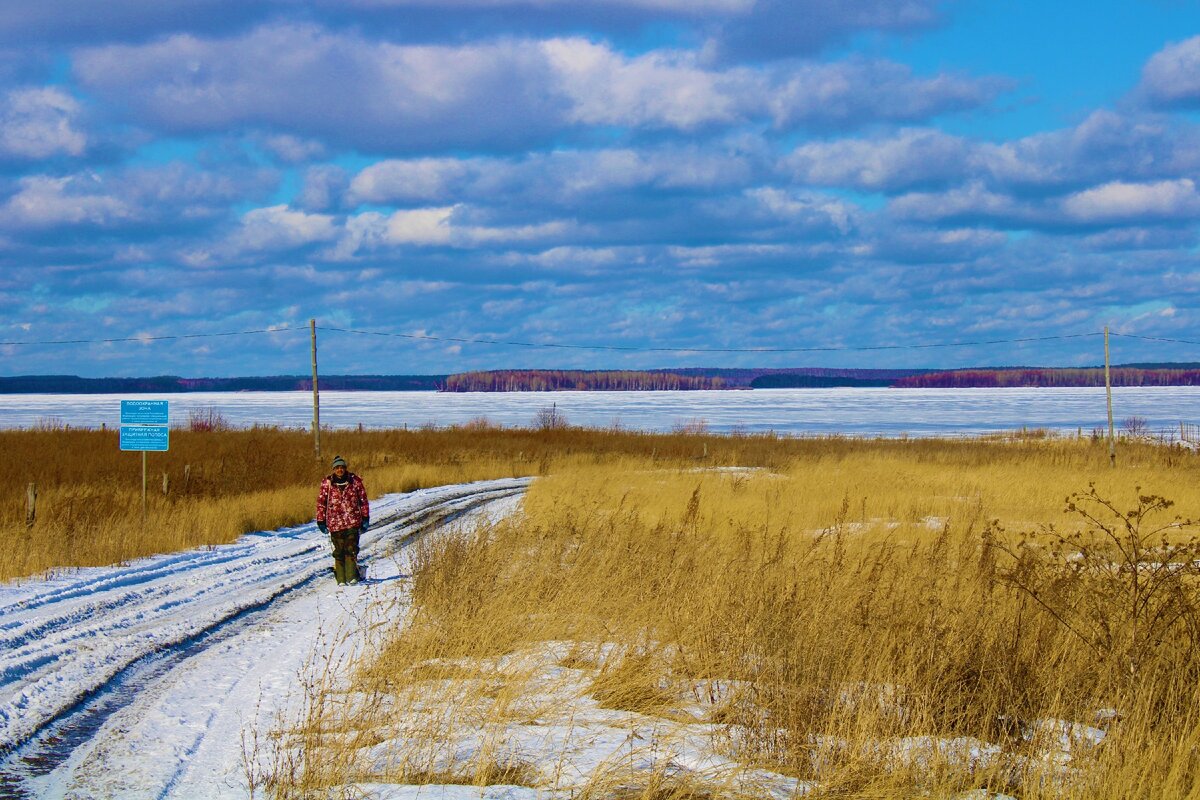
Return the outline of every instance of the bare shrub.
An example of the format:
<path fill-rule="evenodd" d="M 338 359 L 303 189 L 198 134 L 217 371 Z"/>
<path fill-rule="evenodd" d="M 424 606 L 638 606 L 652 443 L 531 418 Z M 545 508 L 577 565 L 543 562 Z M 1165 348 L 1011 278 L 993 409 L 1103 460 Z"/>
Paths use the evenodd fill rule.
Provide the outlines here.
<path fill-rule="evenodd" d="M 205 409 L 193 409 L 189 411 L 188 422 L 188 431 L 206 433 L 231 430 L 233 426 L 216 408 L 210 407 Z"/>
<path fill-rule="evenodd" d="M 1149 439 L 1151 436 L 1151 432 L 1148 422 L 1145 418 L 1138 416 L 1130 416 L 1121 421 L 1121 428 L 1124 435 L 1133 439 Z"/>
<path fill-rule="evenodd" d="M 998 546 L 1012 558 L 1012 565 L 1000 574 L 1004 581 L 1030 598 L 1094 653 L 1096 659 L 1113 667 L 1113 675 L 1132 689 L 1146 684 L 1146 672 L 1159 663 L 1190 663 L 1200 650 L 1200 539 L 1193 531 L 1194 522 L 1177 516 L 1162 521 L 1174 502 L 1136 489 L 1136 504 L 1126 511 L 1098 493 L 1093 483 L 1087 490 L 1067 497 L 1066 511 L 1078 515 L 1085 524 L 1081 530 L 1061 531 L 1052 524 L 1039 531 L 1023 535 L 1015 547 Z"/>
<path fill-rule="evenodd" d="M 540 430 L 560 430 L 568 427 L 568 421 L 561 411 L 557 409 L 556 405 L 551 405 L 553 406 L 540 408 L 535 414 L 533 424 L 534 428 Z"/>
<path fill-rule="evenodd" d="M 710 429 L 707 420 L 700 418 L 694 418 L 687 420 L 676 423 L 672 428 L 672 431 L 677 434 L 688 435 L 701 435 L 708 434 Z"/>

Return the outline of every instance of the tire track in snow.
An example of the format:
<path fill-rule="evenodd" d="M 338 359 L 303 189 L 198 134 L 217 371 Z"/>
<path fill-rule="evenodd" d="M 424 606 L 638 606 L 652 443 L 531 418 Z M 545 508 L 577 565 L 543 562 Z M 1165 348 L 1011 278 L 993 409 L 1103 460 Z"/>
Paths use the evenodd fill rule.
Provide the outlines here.
<path fill-rule="evenodd" d="M 209 646 L 222 626 L 236 627 L 238 622 L 326 572 L 328 560 L 325 538 L 311 524 L 270 534 L 251 534 L 228 546 L 146 559 L 116 569 L 82 570 L 65 578 L 0 588 L 0 615 L 5 620 L 0 641 L 0 771 L 10 771 L 30 750 L 22 745 L 53 728 L 55 724 L 80 713 L 119 676 L 137 686 L 129 677 L 154 666 L 154 661 L 184 658 Z M 530 479 L 506 479 L 430 489 L 403 495 L 390 495 L 376 502 L 376 524 L 363 538 L 364 549 L 393 546 L 445 518 L 490 501 L 525 491 Z"/>

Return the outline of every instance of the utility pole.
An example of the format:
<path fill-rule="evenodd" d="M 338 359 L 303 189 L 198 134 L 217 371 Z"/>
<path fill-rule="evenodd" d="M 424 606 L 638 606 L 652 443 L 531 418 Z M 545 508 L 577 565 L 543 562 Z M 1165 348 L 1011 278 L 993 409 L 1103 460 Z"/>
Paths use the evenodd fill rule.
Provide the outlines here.
<path fill-rule="evenodd" d="M 313 429 L 315 457 L 319 460 L 321 456 L 319 406 L 316 324 L 314 317 L 310 321 L 311 345 L 312 383 L 313 399 Z"/>
<path fill-rule="evenodd" d="M 1110 369 L 1109 328 L 1106 324 L 1104 331 L 1105 363 L 1105 379 L 1107 406 L 1108 428 L 1108 436 L 1110 467 L 1115 467 L 1115 438 L 1112 405 L 1112 399 Z"/>

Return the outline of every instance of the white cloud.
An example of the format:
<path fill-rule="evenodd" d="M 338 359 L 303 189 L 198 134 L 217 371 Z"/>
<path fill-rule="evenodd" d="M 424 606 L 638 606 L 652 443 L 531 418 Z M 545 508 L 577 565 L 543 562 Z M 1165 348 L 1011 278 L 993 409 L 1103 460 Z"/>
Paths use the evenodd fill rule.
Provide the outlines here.
<path fill-rule="evenodd" d="M 713 123 L 729 123 L 741 118 L 746 100 L 756 103 L 762 88 L 749 73 L 738 71 L 726 73 L 713 72 L 697 66 L 694 54 L 680 51 L 660 51 L 629 59 L 606 46 L 578 38 L 545 41 L 541 47 L 555 76 L 556 89 L 571 100 L 568 122 L 589 125 L 614 125 L 672 127 L 686 130 Z"/>
<path fill-rule="evenodd" d="M 346 200 L 351 206 L 365 203 L 402 205 L 465 202 L 490 202 L 494 197 L 518 198 L 537 204 L 576 203 L 582 198 L 644 187 L 666 191 L 702 190 L 743 184 L 753 172 L 757 156 L 750 156 L 733 146 L 717 145 L 703 146 L 666 146 L 647 149 L 611 148 L 592 150 L 557 150 L 547 153 L 535 153 L 519 159 L 481 158 L 444 158 L 388 159 L 366 167 L 352 178 Z"/>
<path fill-rule="evenodd" d="M 443 151 L 462 146 L 523 147 L 584 126 L 613 126 L 690 131 L 709 126 L 732 126 L 751 120 L 773 120 L 777 126 L 849 127 L 875 120 L 914 120 L 987 103 L 1003 88 L 997 81 L 942 75 L 914 77 L 908 67 L 888 61 L 855 59 L 836 63 L 794 62 L 768 67 L 715 69 L 702 63 L 700 51 L 661 49 L 630 57 L 611 45 L 579 37 L 498 40 L 458 45 L 403 45 L 313 26 L 274 24 L 221 40 L 182 34 L 145 44 L 96 47 L 78 51 L 73 63 L 81 85 L 96 96 L 130 112 L 138 122 L 175 133 L 224 132 L 241 125 L 283 131 L 300 142 L 309 137 L 377 152 Z"/>
<path fill-rule="evenodd" d="M 1150 58 L 1144 67 L 1138 91 L 1154 105 L 1166 107 L 1195 107 L 1200 105 L 1200 36 L 1195 36 L 1181 42 L 1169 44 Z"/>
<path fill-rule="evenodd" d="M 451 218 L 455 210 L 453 206 L 399 211 L 394 213 L 387 219 L 385 227 L 385 240 L 392 244 L 438 245 L 446 245 L 451 243 L 453 233 Z"/>
<path fill-rule="evenodd" d="M 344 233 L 332 252 L 332 257 L 346 259 L 364 251 L 404 246 L 470 249 L 495 245 L 534 242 L 565 236 L 575 231 L 574 223 L 558 220 L 518 226 L 493 226 L 468 224 L 462 220 L 467 209 L 460 205 L 399 210 L 387 215 L 376 212 L 364 212 L 347 219 Z"/>
<path fill-rule="evenodd" d="M 239 246 L 252 250 L 286 249 L 313 243 L 333 240 L 339 233 L 333 217 L 325 214 L 311 214 L 290 209 L 285 204 L 251 210 L 242 216 L 242 228 L 234 239 Z"/>
<path fill-rule="evenodd" d="M 1053 188 L 1064 187 L 1073 188 L 1115 179 L 1131 180 L 1175 177 L 1200 170 L 1200 131 L 1194 125 L 1168 121 L 1164 118 L 1131 116 L 1098 109 L 1075 127 L 1037 134 L 1001 144 L 980 143 L 974 156 L 981 174 L 1002 185 Z"/>
<path fill-rule="evenodd" d="M 20 188 L 0 209 L 0 222 L 6 226 L 41 229 L 59 226 L 93 225 L 100 226 L 132 219 L 135 215 L 134 209 L 120 199 L 98 191 L 96 186 L 85 186 L 86 191 L 79 191 L 80 180 L 73 178 L 60 178 L 45 176 L 34 176 L 21 179 Z"/>
<path fill-rule="evenodd" d="M 796 254 L 801 249 L 794 245 L 772 244 L 731 244 L 698 247 L 670 246 L 666 252 L 682 266 L 692 268 L 701 268 L 721 266 L 727 263 L 762 258 L 779 258 Z"/>
<path fill-rule="evenodd" d="M 363 169 L 350 182 L 348 202 L 355 205 L 362 203 L 425 202 L 444 200 L 451 197 L 466 178 L 479 173 L 479 159 L 424 158 L 408 160 L 388 160 L 379 162 Z"/>
<path fill-rule="evenodd" d="M 892 214 L 898 218 L 931 222 L 947 219 L 966 218 L 1009 218 L 1021 215 L 1024 211 L 1011 197 L 992 191 L 976 180 L 964 186 L 943 192 L 927 193 L 916 192 L 903 195 L 889 202 L 888 207 Z"/>
<path fill-rule="evenodd" d="M 138 120 L 172 132 L 223 132 L 240 125 L 256 126 L 368 148 L 446 147 L 464 143 L 522 141 L 558 114 L 562 99 L 546 95 L 545 58 L 522 42 L 504 41 L 454 46 L 398 45 L 349 33 L 332 32 L 313 25 L 274 24 L 224 39 L 205 39 L 183 33 L 145 44 L 85 48 L 75 53 L 74 68 L 80 83 L 98 96 L 132 112 Z"/>
<path fill-rule="evenodd" d="M 644 262 L 644 257 L 639 250 L 626 248 L 614 248 L 610 247 L 596 248 L 573 246 L 559 246 L 529 256 L 527 260 L 541 266 L 556 268 L 573 268 L 589 270 L 621 264 Z"/>
<path fill-rule="evenodd" d="M 791 192 L 769 187 L 749 190 L 745 194 L 775 217 L 786 222 L 799 223 L 808 227 L 830 227 L 843 234 L 849 233 L 857 218 L 857 210 L 855 206 L 827 196 L 815 193 Z"/>
<path fill-rule="evenodd" d="M 1192 218 L 1200 215 L 1200 197 L 1197 193 L 1195 183 L 1189 178 L 1148 183 L 1131 183 L 1116 181 L 1075 193 L 1064 199 L 1063 207 L 1068 216 L 1080 222 L 1111 222 L 1162 219 Z"/>
<path fill-rule="evenodd" d="M 0 154 L 23 159 L 42 159 L 58 155 L 79 156 L 86 150 L 87 136 L 75 128 L 81 111 L 79 103 L 64 91 L 53 87 L 16 89 L 8 92 L 0 103 Z"/>
<path fill-rule="evenodd" d="M 289 163 L 303 163 L 324 157 L 327 153 L 327 149 L 322 142 L 286 134 L 279 134 L 264 137 L 262 143 L 264 147 L 282 161 Z"/>
<path fill-rule="evenodd" d="M 966 176 L 971 159 L 972 145 L 963 139 L 930 129 L 905 129 L 888 138 L 868 139 L 845 139 L 828 142 L 812 142 L 797 147 L 784 161 L 784 165 L 803 183 L 826 186 L 845 186 L 880 191 L 889 191 L 934 183 L 949 182 Z"/>
<path fill-rule="evenodd" d="M 942 73 L 931 77 L 915 77 L 908 66 L 884 60 L 854 58 L 834 63 L 809 62 L 780 71 L 769 92 L 763 96 L 778 127 L 808 126 L 826 128 L 849 128 L 874 119 L 899 122 L 915 122 L 942 113 L 981 107 L 1012 86 L 1010 82 L 1002 79 L 978 79 Z"/>

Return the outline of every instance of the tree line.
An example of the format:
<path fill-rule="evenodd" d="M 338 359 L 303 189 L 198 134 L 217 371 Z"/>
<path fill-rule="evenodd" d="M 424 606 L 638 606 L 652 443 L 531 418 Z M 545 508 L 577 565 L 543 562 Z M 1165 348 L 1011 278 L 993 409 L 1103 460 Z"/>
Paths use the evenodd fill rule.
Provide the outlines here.
<path fill-rule="evenodd" d="M 1103 387 L 1105 383 L 1104 368 L 1018 368 L 1014 369 L 971 369 L 937 372 L 906 377 L 894 381 L 892 385 L 897 388 L 1008 388 L 1031 387 Z M 1115 367 L 1110 370 L 1112 385 L 1131 387 L 1180 386 L 1200 386 L 1200 369 L 1146 369 L 1130 367 Z"/>
<path fill-rule="evenodd" d="M 590 391 L 650 391 L 709 390 L 730 388 L 722 377 L 702 375 L 683 375 L 671 372 L 621 370 L 609 371 L 555 370 L 499 370 L 461 373 L 447 376 L 443 391 L 456 392 L 563 391 L 567 390 Z"/>

